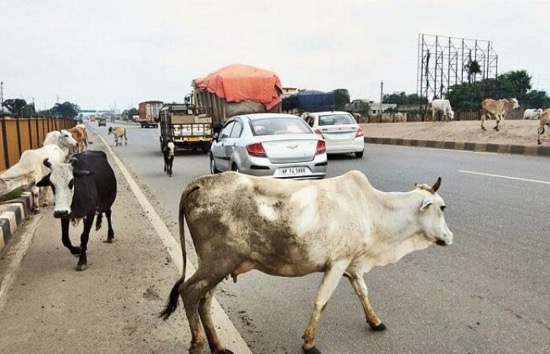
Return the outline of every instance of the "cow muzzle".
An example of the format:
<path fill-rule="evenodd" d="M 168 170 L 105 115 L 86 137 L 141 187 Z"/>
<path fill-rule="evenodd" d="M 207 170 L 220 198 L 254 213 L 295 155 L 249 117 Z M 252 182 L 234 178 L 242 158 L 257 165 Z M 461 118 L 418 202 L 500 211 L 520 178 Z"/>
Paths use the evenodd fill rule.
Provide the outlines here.
<path fill-rule="evenodd" d="M 453 236 L 454 236 L 452 232 L 449 232 L 441 237 L 436 239 L 435 244 L 441 246 L 453 245 L 452 244 L 453 240 Z"/>
<path fill-rule="evenodd" d="M 62 210 L 64 211 L 54 211 L 54 218 L 69 218 L 70 214 L 70 212 L 66 210 Z"/>

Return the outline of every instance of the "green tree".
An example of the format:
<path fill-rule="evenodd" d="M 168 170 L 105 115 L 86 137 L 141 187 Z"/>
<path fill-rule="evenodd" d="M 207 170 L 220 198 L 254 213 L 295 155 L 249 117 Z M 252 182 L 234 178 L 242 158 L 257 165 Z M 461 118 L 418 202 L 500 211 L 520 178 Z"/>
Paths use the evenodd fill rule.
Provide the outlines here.
<path fill-rule="evenodd" d="M 132 108 L 128 110 L 124 110 L 121 115 L 123 120 L 124 120 L 128 121 L 129 119 L 131 121 L 134 115 L 138 115 L 139 113 L 138 109 L 134 108 Z"/>
<path fill-rule="evenodd" d="M 526 106 L 531 105 L 536 103 L 539 104 L 545 100 L 541 97 L 547 97 L 536 92 L 531 94 L 528 92 L 531 88 L 531 78 L 525 70 L 520 70 L 516 71 L 510 71 L 498 76 L 496 79 L 487 79 L 475 82 L 456 85 L 451 87 L 446 96 L 450 101 L 452 107 L 456 110 L 476 110 L 480 109 L 480 104 L 483 99 L 488 98 L 498 99 L 503 98 L 517 98 L 521 106 Z M 532 104 L 530 100 L 535 100 Z"/>
<path fill-rule="evenodd" d="M 336 89 L 334 90 L 335 98 L 335 110 L 344 110 L 346 105 L 350 103 L 350 98 L 349 91 L 346 89 Z"/>
<path fill-rule="evenodd" d="M 26 112 L 27 102 L 23 99 L 6 99 L 2 104 L 9 112 L 13 117 L 23 117 Z"/>
<path fill-rule="evenodd" d="M 66 102 L 59 104 L 61 103 L 56 103 L 54 107 L 50 110 L 54 116 L 59 116 L 65 118 L 75 118 L 78 114 L 80 110 L 79 106 L 73 103 L 66 101 Z"/>
<path fill-rule="evenodd" d="M 393 103 L 398 105 L 413 105 L 423 103 L 428 103 L 426 98 L 421 99 L 417 94 L 408 94 L 408 95 L 404 92 L 397 92 L 399 93 L 387 94 L 383 95 L 383 103 Z"/>
<path fill-rule="evenodd" d="M 548 107 L 549 99 L 550 99 L 547 95 L 545 91 L 531 90 L 526 95 L 526 108 L 546 108 Z"/>
<path fill-rule="evenodd" d="M 468 64 L 466 65 L 468 82 L 470 85 L 472 82 L 472 77 L 474 82 L 477 74 L 481 74 L 481 68 L 479 64 L 476 60 L 471 61 L 471 52 L 470 55 L 470 59 Z"/>

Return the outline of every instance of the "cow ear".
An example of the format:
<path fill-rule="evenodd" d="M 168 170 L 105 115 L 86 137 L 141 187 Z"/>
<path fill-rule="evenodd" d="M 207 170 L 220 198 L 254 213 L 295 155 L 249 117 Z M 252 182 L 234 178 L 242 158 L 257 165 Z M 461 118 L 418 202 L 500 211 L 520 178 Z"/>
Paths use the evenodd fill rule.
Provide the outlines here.
<path fill-rule="evenodd" d="M 42 187 L 51 186 L 50 178 L 50 174 L 49 174 L 45 176 L 42 179 L 36 183 L 37 188 L 38 187 Z M 45 162 L 47 160 L 46 158 Z"/>
<path fill-rule="evenodd" d="M 433 204 L 433 200 L 430 198 L 425 198 L 422 203 L 421 208 L 420 206 L 420 211 L 423 212 L 432 204 Z"/>
<path fill-rule="evenodd" d="M 49 158 L 47 158 L 43 160 L 43 164 L 47 167 L 51 169 L 51 164 L 48 159 Z"/>
<path fill-rule="evenodd" d="M 79 178 L 90 176 L 94 174 L 93 172 L 86 170 L 73 170 L 73 176 Z"/>

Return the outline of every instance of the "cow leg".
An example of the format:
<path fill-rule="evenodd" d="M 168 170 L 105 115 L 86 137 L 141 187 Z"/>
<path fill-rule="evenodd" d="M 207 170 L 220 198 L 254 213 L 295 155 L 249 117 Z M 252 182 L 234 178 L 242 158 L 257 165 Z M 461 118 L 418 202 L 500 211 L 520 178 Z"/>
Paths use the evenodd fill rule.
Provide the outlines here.
<path fill-rule="evenodd" d="M 95 228 L 96 231 L 100 230 L 100 229 L 102 225 L 102 214 L 100 211 L 97 215 L 96 219 Z"/>
<path fill-rule="evenodd" d="M 84 227 L 83 231 L 81 235 L 81 247 L 80 245 L 81 250 L 79 259 L 76 270 L 81 272 L 87 268 L 87 258 L 86 253 L 87 249 L 87 245 L 89 238 L 89 234 L 93 224 L 94 218 L 94 214 L 92 213 L 84 218 Z"/>
<path fill-rule="evenodd" d="M 368 298 L 368 290 L 365 282 L 362 276 L 354 274 L 347 276 L 360 300 L 364 310 L 366 317 L 367 322 L 374 331 L 382 331 L 388 329 L 382 322 L 373 309 Z"/>
<path fill-rule="evenodd" d="M 40 209 L 39 192 L 39 187 L 33 186 L 31 187 L 31 191 L 33 202 L 32 210 L 34 213 L 38 213 Z"/>
<path fill-rule="evenodd" d="M 72 246 L 69 235 L 70 218 L 62 218 L 61 220 L 62 242 L 64 246 L 68 248 L 73 255 L 77 255 L 81 253 L 81 251 L 80 247 L 76 247 Z"/>
<path fill-rule="evenodd" d="M 304 342 L 302 346 L 304 353 L 309 354 L 321 353 L 315 346 L 315 340 L 317 325 L 323 310 L 337 286 L 349 263 L 348 261 L 342 262 L 342 261 L 332 265 L 325 273 L 316 297 L 313 309 L 309 322 L 303 335 Z"/>
<path fill-rule="evenodd" d="M 201 324 L 199 312 L 199 304 L 202 300 L 201 313 L 205 315 L 210 312 L 210 299 L 207 298 L 213 294 L 206 294 L 214 289 L 216 285 L 224 279 L 233 269 L 237 267 L 238 263 L 231 267 L 227 267 L 227 263 L 223 264 L 216 264 L 211 267 L 200 266 L 197 270 L 180 288 L 180 295 L 182 299 L 192 336 L 191 345 L 189 352 L 191 354 L 202 354 L 203 349 L 205 342 L 205 334 Z M 217 338 L 211 316 L 204 317 L 208 329 L 211 333 L 213 339 Z M 216 353 L 231 353 L 231 351 L 224 349 L 218 338 L 218 343 L 209 343 L 210 346 L 214 345 L 217 349 Z"/>
<path fill-rule="evenodd" d="M 485 131 L 487 129 L 484 127 L 484 123 L 486 116 L 485 118 L 485 114 L 482 114 L 481 117 L 481 129 Z"/>
<path fill-rule="evenodd" d="M 211 352 L 218 354 L 229 354 L 233 352 L 224 348 L 217 334 L 213 320 L 212 316 L 211 305 L 214 296 L 215 288 L 214 286 L 200 301 L 199 304 L 199 315 L 205 331 L 209 346 Z"/>
<path fill-rule="evenodd" d="M 108 243 L 112 243 L 114 240 L 114 231 L 112 227 L 112 223 L 111 218 L 112 211 L 111 210 L 107 210 L 105 213 L 108 225 L 108 234 L 107 241 Z"/>
<path fill-rule="evenodd" d="M 496 118 L 496 124 L 494 128 L 493 128 L 494 130 L 499 131 L 499 124 L 502 118 L 501 115 L 497 115 Z"/>

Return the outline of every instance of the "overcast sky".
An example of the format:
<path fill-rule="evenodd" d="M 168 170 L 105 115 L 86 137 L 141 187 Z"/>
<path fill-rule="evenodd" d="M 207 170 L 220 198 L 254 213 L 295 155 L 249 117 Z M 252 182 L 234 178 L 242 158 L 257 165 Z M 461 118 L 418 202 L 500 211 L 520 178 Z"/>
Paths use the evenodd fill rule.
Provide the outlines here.
<path fill-rule="evenodd" d="M 120 110 L 132 107 L 145 100 L 180 101 L 191 91 L 191 81 L 228 64 L 239 63 L 251 65 L 276 72 L 284 86 L 328 91 L 338 88 L 347 88 L 352 98 L 379 100 L 380 82 L 384 82 L 384 93 L 399 91 L 415 94 L 417 87 L 418 37 L 420 33 L 491 41 L 499 57 L 498 72 L 525 69 L 532 77 L 533 88 L 550 91 L 550 1 L 417 1 L 257 0 L 181 0 L 177 1 L 161 0 L 0 0 L 0 81 L 4 81 L 4 98 L 22 98 L 31 103 L 34 96 L 37 109 L 49 108 L 57 102 L 71 101 L 83 108 L 106 109 L 115 107 Z"/>

